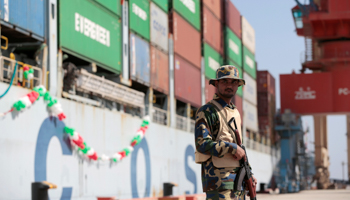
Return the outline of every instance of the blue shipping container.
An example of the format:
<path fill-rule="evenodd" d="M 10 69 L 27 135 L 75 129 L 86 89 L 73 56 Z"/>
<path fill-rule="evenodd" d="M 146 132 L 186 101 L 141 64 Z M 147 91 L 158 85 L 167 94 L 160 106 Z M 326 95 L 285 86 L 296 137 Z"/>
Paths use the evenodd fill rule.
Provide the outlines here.
<path fill-rule="evenodd" d="M 130 35 L 130 69 L 131 79 L 148 86 L 150 85 L 150 47 L 148 42 L 144 40 L 132 33 Z"/>
<path fill-rule="evenodd" d="M 44 38 L 45 34 L 45 10 L 46 0 L 0 0 L 1 20 L 11 24 L 24 30 L 28 32 L 33 33 L 37 36 Z"/>

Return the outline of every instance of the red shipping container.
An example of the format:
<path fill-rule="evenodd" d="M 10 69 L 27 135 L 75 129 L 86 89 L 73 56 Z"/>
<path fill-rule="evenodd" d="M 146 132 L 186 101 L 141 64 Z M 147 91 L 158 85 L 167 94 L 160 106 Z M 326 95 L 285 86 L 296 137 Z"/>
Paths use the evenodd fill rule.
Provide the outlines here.
<path fill-rule="evenodd" d="M 196 67 L 178 55 L 176 53 L 174 57 L 175 67 L 175 74 L 174 72 L 175 80 L 175 97 L 180 100 L 190 104 L 195 107 L 200 107 L 201 105 L 201 70 Z"/>
<path fill-rule="evenodd" d="M 350 78 L 349 80 L 350 74 L 350 69 L 346 70 L 332 71 L 333 80 L 332 84 L 329 85 L 333 85 L 333 102 L 334 112 L 350 112 Z"/>
<path fill-rule="evenodd" d="M 216 16 L 214 17 L 218 18 L 221 22 L 223 18 L 223 11 L 222 13 L 223 4 L 222 6 L 223 1 L 221 0 L 203 0 L 203 4 L 206 6 L 203 6 L 203 8 L 206 7 L 210 9 L 210 11 Z"/>
<path fill-rule="evenodd" d="M 223 51 L 224 47 L 223 40 L 224 39 L 223 34 L 223 30 L 221 22 L 215 17 L 213 13 L 211 13 L 209 9 L 204 6 L 203 9 L 203 15 L 202 20 L 203 29 L 202 27 L 203 33 L 203 40 L 206 42 L 217 51 L 222 55 L 223 55 Z"/>
<path fill-rule="evenodd" d="M 242 123 L 243 123 L 243 101 L 242 97 L 241 97 L 237 95 L 235 95 L 232 102 L 233 102 L 236 107 L 238 110 L 240 114 Z"/>
<path fill-rule="evenodd" d="M 242 39 L 241 28 L 241 18 L 240 13 L 230 0 L 225 0 L 226 2 L 226 7 L 225 5 L 226 11 L 226 15 L 225 17 L 227 26 L 241 39 Z"/>
<path fill-rule="evenodd" d="M 259 124 L 259 128 L 260 130 L 265 132 L 268 125 L 269 128 L 272 128 L 269 126 L 271 126 L 269 122 L 269 117 L 267 116 L 258 116 Z"/>
<path fill-rule="evenodd" d="M 169 22 L 169 26 L 170 33 L 173 33 L 174 43 L 174 52 L 183 57 L 193 65 L 199 69 L 200 69 L 201 65 L 201 38 L 200 33 L 178 14 L 176 12 L 172 12 L 169 16 L 170 17 Z"/>
<path fill-rule="evenodd" d="M 307 114 L 328 113 L 333 111 L 332 90 L 332 73 L 315 73 L 311 74 L 302 74 L 280 75 L 280 83 L 281 105 L 281 110 L 283 114 L 285 109 L 291 109 L 292 112 L 304 115 Z"/>
<path fill-rule="evenodd" d="M 152 45 L 150 49 L 151 51 L 151 79 L 150 81 L 153 88 L 165 94 L 169 94 L 169 63 L 168 54 L 163 53 L 162 51 L 153 46 Z"/>
<path fill-rule="evenodd" d="M 209 85 L 209 79 L 205 79 L 205 101 L 206 103 L 213 99 L 214 94 L 216 93 L 216 89 L 215 86 L 211 85 Z"/>
<path fill-rule="evenodd" d="M 257 103 L 258 111 L 258 116 L 265 116 L 269 115 L 269 97 L 267 92 L 258 92 L 258 105 Z"/>
<path fill-rule="evenodd" d="M 257 78 L 258 92 L 267 92 L 275 96 L 275 78 L 267 71 L 257 71 Z"/>

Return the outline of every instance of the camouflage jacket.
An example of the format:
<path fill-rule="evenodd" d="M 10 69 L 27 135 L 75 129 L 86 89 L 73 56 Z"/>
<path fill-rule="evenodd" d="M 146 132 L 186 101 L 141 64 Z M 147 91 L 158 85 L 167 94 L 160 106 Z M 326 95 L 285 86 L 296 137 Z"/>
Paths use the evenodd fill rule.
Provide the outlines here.
<path fill-rule="evenodd" d="M 219 117 L 217 112 L 212 105 L 207 103 L 198 109 L 196 114 L 195 133 L 195 143 L 197 151 L 201 153 L 213 156 L 222 157 L 227 153 L 235 154 L 237 147 L 236 143 L 231 143 L 223 141 L 216 141 L 216 137 L 218 133 L 220 126 Z M 213 165 L 211 157 L 209 160 L 201 164 L 202 181 L 203 191 L 206 192 L 216 190 L 233 190 L 233 182 L 237 172 L 240 168 L 218 168 Z M 224 107 L 228 106 L 228 107 L 232 109 L 237 109 L 232 103 L 228 104 L 222 99 L 215 95 L 213 99 Z"/>

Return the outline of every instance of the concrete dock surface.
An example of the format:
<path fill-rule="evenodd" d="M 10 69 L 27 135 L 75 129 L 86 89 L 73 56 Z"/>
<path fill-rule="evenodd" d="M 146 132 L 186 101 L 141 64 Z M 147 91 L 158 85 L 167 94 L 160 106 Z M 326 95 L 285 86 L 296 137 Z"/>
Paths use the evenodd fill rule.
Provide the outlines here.
<path fill-rule="evenodd" d="M 268 200 L 266 199 L 273 200 L 324 200 L 350 200 L 350 189 L 335 189 L 333 190 L 306 190 L 296 193 L 276 194 L 257 194 L 257 199 L 260 200 Z M 245 199 L 249 200 L 249 197 Z"/>

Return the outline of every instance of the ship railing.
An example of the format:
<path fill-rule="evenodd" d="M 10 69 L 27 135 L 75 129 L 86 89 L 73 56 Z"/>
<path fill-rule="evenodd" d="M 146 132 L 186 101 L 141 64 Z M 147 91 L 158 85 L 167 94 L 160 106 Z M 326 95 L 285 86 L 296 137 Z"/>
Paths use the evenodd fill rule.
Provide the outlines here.
<path fill-rule="evenodd" d="M 152 122 L 153 122 L 163 125 L 168 125 L 168 121 L 167 117 L 168 113 L 167 111 L 156 107 L 153 107 L 152 116 Z"/>
<path fill-rule="evenodd" d="M 182 130 L 187 131 L 188 123 L 188 118 L 186 117 L 181 116 L 177 115 L 176 116 L 176 128 Z"/>
<path fill-rule="evenodd" d="M 80 69 L 78 76 L 77 85 L 77 90 L 79 91 L 91 93 L 102 96 L 102 98 L 108 99 L 112 101 L 115 101 L 119 103 L 124 105 L 128 105 L 134 107 L 144 108 L 144 100 L 145 94 L 136 90 L 127 87 L 117 83 L 95 75 L 88 72 L 84 69 Z"/>
<path fill-rule="evenodd" d="M 12 84 L 15 85 L 23 87 L 32 89 L 34 87 L 42 84 L 42 77 L 43 79 L 42 69 L 38 67 L 27 64 L 7 57 L 1 56 L 0 57 L 0 82 L 5 82 L 10 83 L 13 76 L 13 80 Z M 33 78 L 27 81 L 24 77 L 23 67 L 28 67 L 29 69 L 33 69 Z M 15 75 L 14 73 L 16 62 L 17 64 L 17 69 Z"/>
<path fill-rule="evenodd" d="M 194 133 L 195 127 L 195 120 L 190 119 L 190 133 Z"/>

